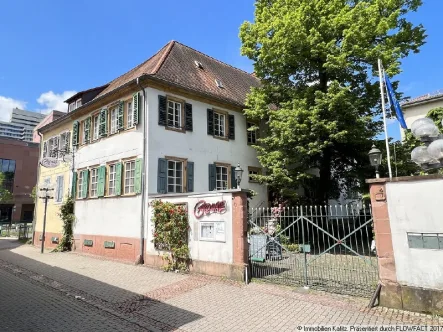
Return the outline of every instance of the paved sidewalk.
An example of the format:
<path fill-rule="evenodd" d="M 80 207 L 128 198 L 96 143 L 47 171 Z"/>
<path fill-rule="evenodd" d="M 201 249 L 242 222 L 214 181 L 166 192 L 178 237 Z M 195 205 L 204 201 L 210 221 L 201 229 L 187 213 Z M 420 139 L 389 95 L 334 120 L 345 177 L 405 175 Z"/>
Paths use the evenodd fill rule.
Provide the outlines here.
<path fill-rule="evenodd" d="M 19 266 L 23 273 L 58 291 L 74 292 L 85 301 L 105 311 L 120 315 L 149 329 L 153 326 L 160 331 L 295 331 L 298 325 L 313 325 L 406 324 L 428 324 L 443 325 L 443 319 L 419 314 L 383 308 L 365 309 L 369 300 L 319 292 L 298 290 L 268 284 L 254 283 L 247 286 L 218 278 L 196 275 L 185 275 L 165 272 L 141 266 L 137 266 L 71 253 L 46 253 L 41 255 L 36 247 L 23 246 L 10 250 L 0 250 L 0 264 L 9 269 Z"/>

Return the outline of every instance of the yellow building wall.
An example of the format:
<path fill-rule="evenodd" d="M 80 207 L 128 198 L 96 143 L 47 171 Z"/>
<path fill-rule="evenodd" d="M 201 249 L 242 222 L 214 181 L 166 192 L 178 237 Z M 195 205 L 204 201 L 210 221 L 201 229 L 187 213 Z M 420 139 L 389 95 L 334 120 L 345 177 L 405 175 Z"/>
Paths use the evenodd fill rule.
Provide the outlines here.
<path fill-rule="evenodd" d="M 44 183 L 46 179 L 50 178 L 50 182 L 53 186 L 54 190 L 50 192 L 53 199 L 48 199 L 46 218 L 46 227 L 45 231 L 49 233 L 62 233 L 62 222 L 59 216 L 60 208 L 63 202 L 65 202 L 66 198 L 69 194 L 71 177 L 71 163 L 64 163 L 61 161 L 59 166 L 52 168 L 48 168 L 44 167 L 39 164 L 39 176 L 37 184 L 39 185 Z M 44 212 L 44 200 L 39 198 L 36 205 L 36 218 L 35 231 L 42 232 L 43 228 Z M 59 135 L 64 132 L 68 131 L 72 131 L 72 123 L 68 123 L 44 134 L 42 141 L 43 142 L 54 136 Z M 62 203 L 55 203 L 56 178 L 61 175 L 64 175 L 63 199 Z M 41 196 L 44 192 L 38 190 L 37 194 Z"/>

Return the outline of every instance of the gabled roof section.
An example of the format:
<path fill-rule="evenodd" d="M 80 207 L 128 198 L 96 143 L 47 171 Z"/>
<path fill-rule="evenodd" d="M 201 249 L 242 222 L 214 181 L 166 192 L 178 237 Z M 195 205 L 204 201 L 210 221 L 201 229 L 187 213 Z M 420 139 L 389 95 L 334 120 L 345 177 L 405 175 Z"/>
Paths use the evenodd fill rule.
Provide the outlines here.
<path fill-rule="evenodd" d="M 250 91 L 251 87 L 259 86 L 260 82 L 255 76 L 246 72 L 231 66 L 176 41 L 172 41 L 167 44 L 157 53 L 143 63 L 121 76 L 110 82 L 108 87 L 101 92 L 96 98 L 108 93 L 144 74 L 161 80 L 167 83 L 177 85 L 183 88 L 202 93 L 239 105 L 244 105 L 247 93 Z M 196 62 L 200 63 L 201 67 L 197 66 Z M 216 81 L 221 82 L 221 87 Z"/>
<path fill-rule="evenodd" d="M 80 97 L 86 93 L 96 91 L 97 93 L 102 92 L 99 90 L 103 90 L 109 85 L 107 84 L 103 85 L 98 87 L 96 87 L 82 91 L 79 92 L 72 96 L 63 102 L 70 104 L 69 103 L 76 100 Z"/>

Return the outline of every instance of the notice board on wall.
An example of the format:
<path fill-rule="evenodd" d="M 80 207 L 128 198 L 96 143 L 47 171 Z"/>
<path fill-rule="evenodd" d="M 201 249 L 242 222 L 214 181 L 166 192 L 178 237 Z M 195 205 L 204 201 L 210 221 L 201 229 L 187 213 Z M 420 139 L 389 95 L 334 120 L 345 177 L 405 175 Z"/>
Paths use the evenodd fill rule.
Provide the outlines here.
<path fill-rule="evenodd" d="M 200 228 L 199 233 L 200 235 L 199 240 L 203 241 L 224 242 L 226 241 L 225 225 L 225 221 L 215 221 L 211 222 L 200 222 L 199 224 Z"/>

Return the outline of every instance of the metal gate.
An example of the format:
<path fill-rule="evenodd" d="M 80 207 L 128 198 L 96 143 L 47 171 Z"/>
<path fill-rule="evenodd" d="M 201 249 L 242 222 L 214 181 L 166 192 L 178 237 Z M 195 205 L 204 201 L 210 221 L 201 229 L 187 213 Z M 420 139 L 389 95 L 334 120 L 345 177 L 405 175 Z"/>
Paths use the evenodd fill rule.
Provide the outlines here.
<path fill-rule="evenodd" d="M 375 290 L 378 280 L 378 268 L 373 241 L 373 220 L 370 206 L 358 204 L 331 206 L 305 206 L 291 207 L 257 208 L 250 211 L 248 233 L 250 273 L 252 278 L 257 278 L 266 281 L 297 286 L 307 286 L 311 288 L 337 293 L 362 296 L 370 296 Z"/>

